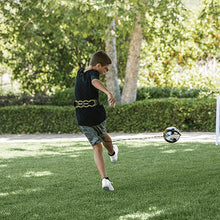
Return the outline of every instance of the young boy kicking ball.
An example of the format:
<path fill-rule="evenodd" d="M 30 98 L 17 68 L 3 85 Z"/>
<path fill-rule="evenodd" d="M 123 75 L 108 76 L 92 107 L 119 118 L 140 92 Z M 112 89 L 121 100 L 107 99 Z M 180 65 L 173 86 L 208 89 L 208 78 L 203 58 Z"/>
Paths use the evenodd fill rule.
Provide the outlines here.
<path fill-rule="evenodd" d="M 109 191 L 113 191 L 114 189 L 108 177 L 105 169 L 105 165 L 103 156 L 103 152 L 102 143 L 107 150 L 110 157 L 111 162 L 116 162 L 118 158 L 118 147 L 112 144 L 111 138 L 106 131 L 105 120 L 106 122 L 106 115 L 105 108 L 99 104 L 99 90 L 103 92 L 107 95 L 109 104 L 115 107 L 117 102 L 111 93 L 102 83 L 99 79 L 99 75 L 104 73 L 108 71 L 108 68 L 111 63 L 111 60 L 107 54 L 103 51 L 97 51 L 92 57 L 90 61 L 90 65 L 86 69 L 82 68 L 78 71 L 76 79 L 75 90 L 75 101 L 76 113 L 78 124 L 82 132 L 87 138 L 92 146 L 94 151 L 94 160 L 100 175 L 102 179 L 102 189 Z"/>

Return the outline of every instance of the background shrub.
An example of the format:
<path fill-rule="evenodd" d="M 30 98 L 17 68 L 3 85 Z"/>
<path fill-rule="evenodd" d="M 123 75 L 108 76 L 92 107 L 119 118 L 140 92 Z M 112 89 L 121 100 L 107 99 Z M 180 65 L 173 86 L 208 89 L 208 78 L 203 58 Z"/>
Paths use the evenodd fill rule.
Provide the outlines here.
<path fill-rule="evenodd" d="M 63 91 L 57 90 L 53 96 L 52 96 L 51 100 L 51 104 L 54 105 L 60 106 L 73 105 L 74 101 L 74 96 L 75 98 L 74 92 L 74 88 L 68 88 Z"/>
<path fill-rule="evenodd" d="M 71 133 L 78 132 L 79 130 L 76 122 L 75 111 L 74 107 L 69 107 L 47 106 L 14 106 L 12 107 L 6 107 L 0 108 L 0 133 L 20 134 L 21 133 L 37 133 L 35 132 L 44 133 Z"/>
<path fill-rule="evenodd" d="M 183 131 L 215 131 L 216 99 L 176 99 L 172 98 L 170 99 L 154 99 L 136 102 L 134 103 L 117 106 L 115 109 L 111 107 L 106 107 L 108 117 L 107 124 L 107 128 L 109 132 L 146 132 L 144 131 L 152 132 L 161 131 L 169 126 L 174 126 Z M 75 108 L 71 106 L 62 107 L 54 106 L 13 106 L 0 108 L 0 134 L 7 133 L 37 133 L 35 132 L 44 133 L 74 133 L 79 131 L 75 115 Z"/>
<path fill-rule="evenodd" d="M 126 105 L 122 105 L 115 109 L 108 108 L 108 112 L 109 118 L 107 122 L 109 131 L 139 132 L 150 131 L 161 131 L 169 126 L 175 126 L 183 131 L 215 131 L 216 100 L 214 99 L 153 99 L 151 100 L 141 101 Z"/>
<path fill-rule="evenodd" d="M 52 104 L 52 97 L 39 94 L 34 96 L 32 96 L 25 94 L 17 95 L 11 94 L 7 94 L 9 95 L 4 95 L 0 96 L 0 107 L 11 106 L 29 105 L 48 105 Z"/>
<path fill-rule="evenodd" d="M 10 106 L 25 105 L 44 105 L 63 106 L 72 106 L 74 102 L 75 98 L 74 92 L 74 88 L 68 88 L 64 90 L 56 90 L 54 95 L 49 96 L 41 95 L 43 94 L 38 94 L 34 96 L 32 96 L 25 94 L 17 95 L 19 94 L 14 94 L 0 95 L 0 107 Z M 100 103 L 104 104 L 108 103 L 106 95 L 104 93 L 100 92 L 99 97 L 100 95 Z"/>
<path fill-rule="evenodd" d="M 174 97 L 175 98 L 200 98 L 215 97 L 218 93 L 219 95 L 219 91 L 212 91 L 205 89 L 199 89 L 179 88 L 173 88 L 169 87 L 165 86 L 167 87 L 146 87 L 138 88 L 137 93 L 137 99 L 138 101 L 147 99 L 164 98 Z"/>

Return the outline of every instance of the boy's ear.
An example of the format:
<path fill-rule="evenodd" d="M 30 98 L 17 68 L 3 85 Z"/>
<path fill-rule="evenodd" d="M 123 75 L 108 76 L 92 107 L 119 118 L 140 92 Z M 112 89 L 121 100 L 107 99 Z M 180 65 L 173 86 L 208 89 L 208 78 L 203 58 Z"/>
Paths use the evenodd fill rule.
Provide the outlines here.
<path fill-rule="evenodd" d="M 100 68 L 102 66 L 100 65 L 102 64 L 98 63 L 97 62 L 96 67 Z"/>

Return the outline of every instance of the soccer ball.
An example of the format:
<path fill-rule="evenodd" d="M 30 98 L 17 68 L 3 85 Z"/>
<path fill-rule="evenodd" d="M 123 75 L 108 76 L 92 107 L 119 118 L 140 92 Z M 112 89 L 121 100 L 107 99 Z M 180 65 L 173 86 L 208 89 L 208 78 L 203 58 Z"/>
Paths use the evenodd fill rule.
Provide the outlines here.
<path fill-rule="evenodd" d="M 166 141 L 170 143 L 173 143 L 178 141 L 181 135 L 178 129 L 174 127 L 167 127 L 163 132 L 163 136 L 165 140 Z"/>

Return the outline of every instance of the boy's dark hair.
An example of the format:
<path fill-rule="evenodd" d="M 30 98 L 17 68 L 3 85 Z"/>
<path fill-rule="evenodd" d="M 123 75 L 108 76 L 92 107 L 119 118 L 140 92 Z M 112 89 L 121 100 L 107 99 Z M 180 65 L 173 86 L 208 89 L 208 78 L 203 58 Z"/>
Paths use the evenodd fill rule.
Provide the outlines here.
<path fill-rule="evenodd" d="M 96 66 L 96 64 L 100 63 L 102 67 L 103 66 L 113 63 L 112 62 L 110 58 L 105 52 L 101 50 L 102 51 L 99 51 L 93 54 L 92 58 L 91 59 L 89 64 L 92 66 Z"/>

